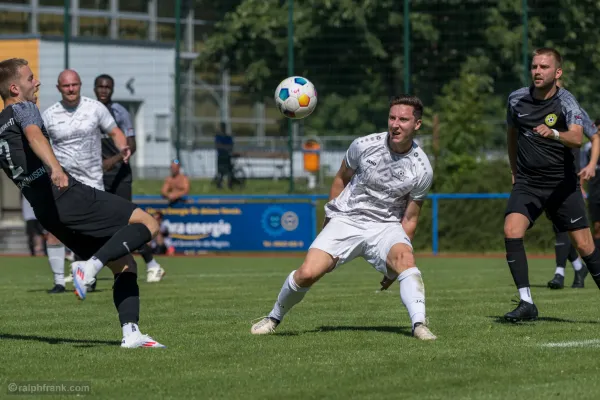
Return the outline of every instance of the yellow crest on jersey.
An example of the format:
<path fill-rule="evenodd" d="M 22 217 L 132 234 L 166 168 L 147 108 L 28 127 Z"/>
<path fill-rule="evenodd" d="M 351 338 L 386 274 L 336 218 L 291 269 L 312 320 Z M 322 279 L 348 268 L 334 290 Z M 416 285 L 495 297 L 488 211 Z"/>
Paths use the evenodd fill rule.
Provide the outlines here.
<path fill-rule="evenodd" d="M 550 114 L 545 117 L 545 124 L 550 127 L 554 126 L 556 123 L 558 119 L 557 115 L 555 114 Z"/>

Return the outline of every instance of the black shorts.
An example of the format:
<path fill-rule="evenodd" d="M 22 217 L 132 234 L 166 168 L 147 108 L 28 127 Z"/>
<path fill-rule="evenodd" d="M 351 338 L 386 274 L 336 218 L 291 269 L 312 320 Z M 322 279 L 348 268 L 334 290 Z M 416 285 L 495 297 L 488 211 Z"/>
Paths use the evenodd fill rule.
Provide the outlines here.
<path fill-rule="evenodd" d="M 531 227 L 544 210 L 554 226 L 554 230 L 560 232 L 573 231 L 589 227 L 584 200 L 580 188 L 575 185 L 560 185 L 553 189 L 537 188 L 517 183 L 513 187 L 506 209 L 505 216 L 512 213 L 518 213 L 526 216 L 530 222 L 529 229 Z"/>
<path fill-rule="evenodd" d="M 137 207 L 132 203 L 122 198 L 106 192 L 97 190 L 76 181 L 71 187 L 57 197 L 54 202 L 50 201 L 43 207 L 39 211 L 38 219 L 46 229 L 54 235 L 67 247 L 80 257 L 87 260 L 118 231 L 129 224 L 129 220 L 133 212 Z"/>
<path fill-rule="evenodd" d="M 132 201 L 132 181 L 114 180 L 108 186 L 105 180 L 105 190 L 110 193 L 114 194 L 120 197 L 129 201 Z"/>

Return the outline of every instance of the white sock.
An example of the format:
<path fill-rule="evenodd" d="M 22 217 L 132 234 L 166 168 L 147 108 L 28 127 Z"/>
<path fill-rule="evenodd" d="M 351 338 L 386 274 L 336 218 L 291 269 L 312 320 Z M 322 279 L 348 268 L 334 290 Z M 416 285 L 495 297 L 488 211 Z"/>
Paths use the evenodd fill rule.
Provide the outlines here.
<path fill-rule="evenodd" d="M 100 260 L 95 257 L 93 257 L 87 261 L 86 262 L 86 266 L 88 266 L 88 265 L 92 267 L 94 272 L 94 276 L 96 276 L 101 269 L 102 269 L 104 265 Z"/>
<path fill-rule="evenodd" d="M 565 275 L 565 268 L 560 266 L 557 266 L 555 271 L 555 275 L 556 274 L 560 275 L 564 277 Z"/>
<path fill-rule="evenodd" d="M 60 285 L 65 286 L 64 267 L 65 269 L 65 249 L 64 245 L 49 245 L 47 248 L 48 258 L 52 271 L 54 275 L 54 281 L 55 285 Z"/>
<path fill-rule="evenodd" d="M 286 313 L 290 311 L 292 307 L 298 303 L 303 299 L 310 287 L 303 288 L 298 286 L 293 277 L 295 272 L 293 270 L 288 276 L 283 285 L 276 302 L 272 310 L 268 316 L 281 321 Z"/>
<path fill-rule="evenodd" d="M 417 267 L 413 267 L 402 272 L 398 277 L 400 289 L 400 296 L 402 301 L 406 308 L 411 319 L 412 327 L 418 322 L 425 323 L 426 316 L 425 307 L 425 291 L 421 273 Z"/>
<path fill-rule="evenodd" d="M 159 268 L 160 266 L 156 261 L 154 258 L 146 264 L 148 270 L 153 269 Z"/>
<path fill-rule="evenodd" d="M 582 261 L 581 257 L 579 257 L 574 261 L 572 263 L 573 269 L 576 271 L 580 271 L 583 267 Z"/>
<path fill-rule="evenodd" d="M 127 323 L 122 326 L 123 337 L 124 336 L 125 337 L 134 334 L 136 335 L 140 333 L 138 325 L 134 323 Z"/>
<path fill-rule="evenodd" d="M 519 288 L 520 299 L 523 301 L 525 301 L 531 304 L 533 304 L 533 301 L 531 295 L 530 289 L 529 287 Z"/>

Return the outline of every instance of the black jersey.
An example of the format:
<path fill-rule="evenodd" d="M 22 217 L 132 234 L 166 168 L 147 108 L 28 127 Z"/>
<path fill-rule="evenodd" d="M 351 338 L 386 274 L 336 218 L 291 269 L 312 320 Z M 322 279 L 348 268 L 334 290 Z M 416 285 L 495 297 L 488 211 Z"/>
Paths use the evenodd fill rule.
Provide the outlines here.
<path fill-rule="evenodd" d="M 112 169 L 104 172 L 104 182 L 105 190 L 112 191 L 112 186 L 118 186 L 120 182 L 128 183 L 132 183 L 132 170 L 129 164 L 121 161 L 115 165 Z M 122 130 L 126 137 L 134 137 L 135 135 L 129 112 L 121 105 L 117 103 L 111 103 L 106 106 L 114 118 L 118 127 Z M 108 159 L 120 153 L 120 152 L 109 135 L 103 133 L 102 138 L 102 159 Z"/>
<path fill-rule="evenodd" d="M 583 113 L 578 103 L 572 94 L 563 88 L 558 88 L 554 96 L 545 100 L 538 100 L 533 97 L 533 87 L 525 87 L 511 93 L 508 98 L 507 117 L 508 126 L 517 128 L 517 162 L 516 181 L 531 186 L 553 188 L 565 180 L 578 182 L 577 173 L 577 167 L 579 162 L 576 149 L 569 148 L 558 141 L 538 135 L 532 129 L 542 124 L 559 131 L 567 131 L 570 125 L 584 125 Z"/>
<path fill-rule="evenodd" d="M 0 114 L 0 165 L 9 178 L 14 182 L 34 208 L 51 200 L 48 196 L 54 197 L 57 192 L 53 190 L 50 177 L 43 163 L 32 150 L 23 130 L 28 126 L 35 125 L 40 128 L 44 136 L 48 139 L 48 134 L 44 126 L 42 118 L 36 105 L 31 102 L 21 102 L 6 107 Z"/>

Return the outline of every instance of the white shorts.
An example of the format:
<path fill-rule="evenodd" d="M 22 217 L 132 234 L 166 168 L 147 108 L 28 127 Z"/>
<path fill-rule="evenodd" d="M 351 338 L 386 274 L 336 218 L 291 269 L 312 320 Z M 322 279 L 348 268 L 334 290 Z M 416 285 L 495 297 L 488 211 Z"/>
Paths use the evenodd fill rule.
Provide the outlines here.
<path fill-rule="evenodd" d="M 387 257 L 392 247 L 396 244 L 405 244 L 412 248 L 411 242 L 400 223 L 383 223 L 373 222 L 369 223 L 359 222 L 353 222 L 345 218 L 336 217 L 329 222 L 309 247 L 323 250 L 335 258 L 339 258 L 335 268 L 352 260 L 358 256 L 362 257 L 381 273 L 390 278 L 395 277 L 395 273 L 387 268 Z"/>

